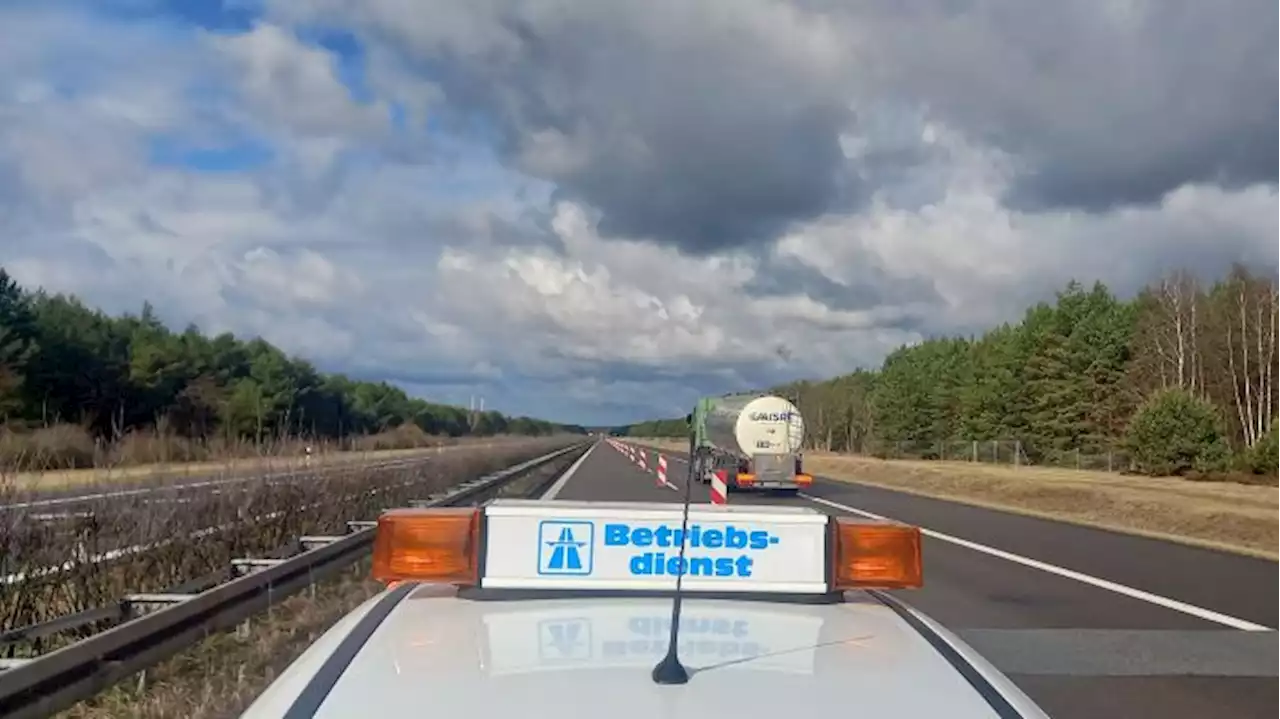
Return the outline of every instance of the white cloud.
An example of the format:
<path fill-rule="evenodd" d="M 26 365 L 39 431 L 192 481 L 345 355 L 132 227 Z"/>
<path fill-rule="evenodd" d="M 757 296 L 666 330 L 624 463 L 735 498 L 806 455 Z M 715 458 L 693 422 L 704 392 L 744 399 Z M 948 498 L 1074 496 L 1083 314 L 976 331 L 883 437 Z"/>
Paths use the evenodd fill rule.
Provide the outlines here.
<path fill-rule="evenodd" d="M 638 27 L 602 43 L 589 56 L 642 62 L 625 77 L 643 78 L 667 49 L 710 66 L 749 50 L 755 65 L 705 70 L 691 86 L 708 79 L 739 83 L 753 91 L 726 89 L 735 104 L 760 97 L 774 102 L 761 137 L 799 140 L 788 123 L 809 100 L 829 94 L 856 110 L 856 121 L 797 126 L 815 132 L 839 126 L 832 183 L 861 182 L 864 191 L 845 193 L 792 218 L 767 241 L 725 246 L 697 257 L 676 250 L 677 243 L 610 235 L 610 206 L 635 194 L 659 207 L 670 187 L 650 181 L 679 175 L 732 228 L 734 203 L 715 204 L 740 173 L 756 172 L 784 149 L 764 144 L 749 145 L 759 161 L 726 169 L 707 165 L 748 145 L 725 144 L 701 155 L 734 113 L 708 115 L 677 154 L 656 145 L 671 138 L 637 125 L 698 122 L 696 115 L 664 115 L 662 83 L 631 92 L 623 84 L 597 104 L 582 105 L 610 77 L 602 65 L 575 66 L 591 82 L 545 88 L 516 69 L 495 74 L 499 102 L 542 104 L 525 112 L 555 121 L 507 138 L 490 116 L 461 132 L 447 123 L 421 129 L 444 106 L 463 104 L 456 85 L 403 61 L 408 41 L 420 60 L 452 47 L 471 59 L 521 58 L 535 40 L 496 20 L 506 17 L 495 2 L 432 13 L 386 0 L 351 11 L 363 35 L 367 90 L 374 96 L 358 102 L 341 79 L 334 54 L 302 41 L 284 14 L 237 34 L 173 33 L 158 27 L 113 22 L 104 27 L 70 14 L 0 15 L 0 24 L 21 22 L 20 43 L 0 48 L 0 261 L 21 283 L 74 292 L 115 312 L 151 301 L 174 323 L 260 335 L 325 367 L 392 379 L 442 401 L 485 393 L 491 407 L 564 419 L 619 421 L 680 411 L 696 394 L 876 364 L 892 348 L 930 332 L 973 331 L 1016 317 L 1071 278 L 1100 279 L 1128 293 L 1172 264 L 1188 264 L 1212 275 L 1234 260 L 1275 267 L 1278 201 L 1274 184 L 1224 186 L 1184 181 L 1157 203 L 1089 213 L 1073 209 L 1015 209 L 1005 200 L 1027 167 L 1025 158 L 942 112 L 904 104 L 848 77 L 843 63 L 871 39 L 848 34 L 845 25 L 782 3 L 758 2 L 753 13 L 728 13 L 736 4 L 686 6 L 676 35 L 654 14 L 627 15 Z M 273 156 L 261 163 L 222 172 L 150 162 L 157 135 L 213 146 L 246 136 L 265 139 Z M 550 2 L 527 5 L 534 28 L 609 27 L 608 9 Z M 629 188 L 622 173 L 590 176 L 599 161 L 645 164 L 679 160 L 686 173 L 650 174 Z M 553 181 L 570 176 L 614 185 L 601 207 Z M 56 61 L 60 53 L 80 53 L 106 71 L 69 74 Z M 411 118 L 405 131 L 391 123 L 391 106 L 405 107 Z"/>
<path fill-rule="evenodd" d="M 286 135 L 355 142 L 386 129 L 388 122 L 387 107 L 379 101 L 369 105 L 357 103 L 348 89 L 336 75 L 336 58 L 325 50 L 305 45 L 292 33 L 270 23 L 258 23 L 252 30 L 236 35 L 211 35 L 207 41 L 233 64 L 238 88 L 247 101 L 246 112 L 253 121 L 265 121 Z M 325 153 L 322 145 L 313 152 Z"/>

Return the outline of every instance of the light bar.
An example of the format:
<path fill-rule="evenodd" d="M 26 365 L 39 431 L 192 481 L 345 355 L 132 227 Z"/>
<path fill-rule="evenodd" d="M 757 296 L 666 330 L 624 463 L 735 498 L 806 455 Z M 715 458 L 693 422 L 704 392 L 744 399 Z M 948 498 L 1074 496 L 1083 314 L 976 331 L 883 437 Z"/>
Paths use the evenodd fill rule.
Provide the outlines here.
<path fill-rule="evenodd" d="M 922 586 L 920 534 L 917 527 L 891 522 L 834 518 L 806 507 L 743 505 L 696 505 L 689 508 L 687 539 L 681 537 L 682 509 L 679 504 L 509 500 L 499 498 L 481 508 L 392 509 L 379 518 L 374 550 L 373 578 L 386 583 L 411 580 L 493 588 L 605 590 L 672 590 L 681 573 L 687 591 L 820 594 L 832 591 L 873 588 L 914 588 Z M 681 542 L 686 542 L 684 562 L 679 556 Z"/>

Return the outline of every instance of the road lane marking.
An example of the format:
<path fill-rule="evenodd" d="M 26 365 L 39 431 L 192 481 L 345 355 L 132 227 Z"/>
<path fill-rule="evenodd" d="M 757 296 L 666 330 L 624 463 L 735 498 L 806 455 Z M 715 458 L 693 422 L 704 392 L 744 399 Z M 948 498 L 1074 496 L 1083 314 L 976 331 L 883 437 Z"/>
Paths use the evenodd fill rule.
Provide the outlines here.
<path fill-rule="evenodd" d="M 1240 630 L 1258 632 L 1274 631 L 1276 629 L 1235 617 L 1090 575 L 933 530 L 919 527 L 923 535 L 992 556 L 1156 605 Z M 886 520 L 890 518 L 802 492 L 797 495 L 816 503 L 873 519 Z M 683 458 L 671 457 L 683 462 Z"/>
<path fill-rule="evenodd" d="M 598 442 L 594 444 L 567 469 L 556 481 L 539 499 L 541 501 L 547 501 L 554 500 L 588 457 L 593 453 L 600 443 Z"/>
<path fill-rule="evenodd" d="M 921 534 L 965 548 L 1103 589 L 1236 629 L 1246 631 L 1275 631 L 1275 629 L 1118 583 L 1051 564 L 975 542 L 925 528 L 919 527 Z M 799 496 L 816 503 L 873 519 L 897 521 L 887 517 L 801 492 Z"/>

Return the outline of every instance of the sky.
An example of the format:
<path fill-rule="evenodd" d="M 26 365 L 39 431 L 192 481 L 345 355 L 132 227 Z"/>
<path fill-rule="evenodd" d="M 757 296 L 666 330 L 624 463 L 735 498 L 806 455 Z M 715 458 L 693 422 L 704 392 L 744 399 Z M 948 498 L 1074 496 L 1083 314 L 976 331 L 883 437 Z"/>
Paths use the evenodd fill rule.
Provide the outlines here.
<path fill-rule="evenodd" d="M 797 377 L 822 378 L 877 365 L 893 348 L 931 336 L 976 333 L 1019 316 L 1075 278 L 1128 295 L 1172 268 L 1187 267 L 1211 279 L 1237 261 L 1273 273 L 1277 267 L 1277 4 L 1260 0 L 609 0 L 3 0 L 0 14 L 0 263 L 24 286 L 72 293 L 110 312 L 136 311 L 149 299 L 169 324 L 264 338 L 328 371 L 394 382 L 416 396 L 465 405 L 473 394 L 500 411 L 594 426 L 684 414 L 698 395 L 764 387 Z"/>

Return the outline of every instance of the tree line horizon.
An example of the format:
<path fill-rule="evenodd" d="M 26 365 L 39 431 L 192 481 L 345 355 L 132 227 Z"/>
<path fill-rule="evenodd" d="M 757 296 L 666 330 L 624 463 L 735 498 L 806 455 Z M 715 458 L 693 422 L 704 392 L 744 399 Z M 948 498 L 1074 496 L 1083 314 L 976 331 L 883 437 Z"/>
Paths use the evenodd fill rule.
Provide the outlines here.
<path fill-rule="evenodd" d="M 1206 285 L 1186 270 L 1171 271 L 1129 300 L 1120 300 L 1101 281 L 1088 286 L 1073 279 L 1053 299 L 1027 308 L 1020 321 L 1004 323 L 976 336 L 936 337 L 895 349 L 877 369 L 863 369 L 825 380 L 802 380 L 764 389 L 794 400 L 806 421 L 806 448 L 892 457 L 906 448 L 915 456 L 933 457 L 949 443 L 1010 441 L 1033 463 L 1060 463 L 1066 453 L 1119 456 L 1124 469 L 1151 474 L 1234 472 L 1277 474 L 1277 325 L 1277 281 L 1236 265 L 1225 275 Z M 614 427 L 614 433 L 630 436 L 685 437 L 688 430 L 683 416 Z"/>
<path fill-rule="evenodd" d="M 180 332 L 172 331 L 156 318 L 151 303 L 145 303 L 140 313 L 114 316 L 88 306 L 75 296 L 21 288 L 0 266 L 0 435 L 23 435 L 58 424 L 77 425 L 96 441 L 111 442 L 138 431 L 154 431 L 195 440 L 246 440 L 258 443 L 283 437 L 331 439 L 383 433 L 413 425 L 424 435 L 453 437 L 502 434 L 543 435 L 565 432 L 585 433 L 582 427 L 522 416 L 507 416 L 495 410 L 479 411 L 412 397 L 390 383 L 358 380 L 339 373 L 321 372 L 305 359 L 289 355 L 262 338 L 242 339 L 228 332 L 210 338 L 193 323 Z"/>

